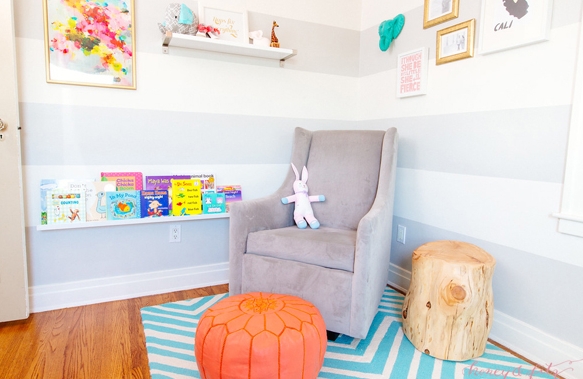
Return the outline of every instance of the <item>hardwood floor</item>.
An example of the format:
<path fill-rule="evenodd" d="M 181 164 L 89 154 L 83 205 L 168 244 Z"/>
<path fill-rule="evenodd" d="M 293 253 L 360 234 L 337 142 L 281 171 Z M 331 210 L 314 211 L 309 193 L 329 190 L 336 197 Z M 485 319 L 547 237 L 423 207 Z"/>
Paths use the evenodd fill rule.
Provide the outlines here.
<path fill-rule="evenodd" d="M 31 314 L 28 320 L 0 323 L 0 379 L 71 379 L 78 378 L 97 379 L 150 378 L 147 355 L 140 313 L 142 307 L 186 299 L 228 292 L 228 284 L 125 300 Z"/>

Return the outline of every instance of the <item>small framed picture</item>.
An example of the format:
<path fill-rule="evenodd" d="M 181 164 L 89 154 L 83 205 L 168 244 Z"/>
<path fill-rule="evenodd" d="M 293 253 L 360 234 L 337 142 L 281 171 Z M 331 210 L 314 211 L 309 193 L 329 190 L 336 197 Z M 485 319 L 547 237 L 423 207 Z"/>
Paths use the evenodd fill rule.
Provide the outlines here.
<path fill-rule="evenodd" d="M 198 5 L 199 19 L 199 23 L 207 26 L 211 26 L 218 29 L 219 31 L 218 39 L 222 40 L 235 42 L 245 44 L 249 44 L 248 33 L 248 25 L 247 12 L 243 10 L 239 11 L 235 10 L 229 10 L 216 7 L 213 3 L 208 3 L 203 0 L 199 0 Z"/>
<path fill-rule="evenodd" d="M 425 0 L 424 11 L 424 20 L 423 25 L 424 29 L 431 27 L 449 20 L 454 19 L 458 17 L 459 9 L 459 0 Z"/>
<path fill-rule="evenodd" d="M 505 0 L 501 1 L 483 0 L 482 5 L 480 40 L 480 54 L 486 54 L 548 40 L 550 31 L 553 4 L 552 0 L 527 1 L 523 0 Z"/>
<path fill-rule="evenodd" d="M 48 83 L 56 83 L 128 89 L 136 89 L 135 55 L 136 51 L 135 45 L 134 0 L 112 0 L 105 2 L 86 1 L 78 2 L 51 0 L 43 0 L 45 43 L 46 79 Z"/>
<path fill-rule="evenodd" d="M 437 65 L 462 59 L 469 58 L 474 56 L 475 19 L 474 19 L 437 31 L 436 52 L 436 63 Z"/>
<path fill-rule="evenodd" d="M 398 55 L 397 74 L 397 97 L 399 98 L 408 97 L 426 94 L 427 80 L 428 54 L 428 49 L 426 46 L 421 48 L 404 53 Z"/>

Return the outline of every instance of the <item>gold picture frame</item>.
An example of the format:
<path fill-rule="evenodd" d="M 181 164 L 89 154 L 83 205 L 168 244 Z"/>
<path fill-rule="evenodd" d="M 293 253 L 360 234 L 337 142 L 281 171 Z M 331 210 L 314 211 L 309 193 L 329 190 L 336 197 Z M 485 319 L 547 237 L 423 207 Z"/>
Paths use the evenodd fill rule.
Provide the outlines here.
<path fill-rule="evenodd" d="M 474 56 L 475 19 L 472 19 L 465 22 L 437 31 L 436 52 L 436 64 L 438 65 L 462 59 L 469 58 Z"/>
<path fill-rule="evenodd" d="M 424 15 L 423 28 L 426 29 L 444 22 L 458 17 L 459 11 L 459 0 L 425 0 L 424 5 Z"/>
<path fill-rule="evenodd" d="M 134 0 L 111 0 L 106 3 L 93 1 L 81 2 L 65 2 L 57 0 L 43 0 L 45 47 L 46 79 L 49 83 L 128 89 L 136 90 L 135 54 L 136 50 L 134 12 Z"/>

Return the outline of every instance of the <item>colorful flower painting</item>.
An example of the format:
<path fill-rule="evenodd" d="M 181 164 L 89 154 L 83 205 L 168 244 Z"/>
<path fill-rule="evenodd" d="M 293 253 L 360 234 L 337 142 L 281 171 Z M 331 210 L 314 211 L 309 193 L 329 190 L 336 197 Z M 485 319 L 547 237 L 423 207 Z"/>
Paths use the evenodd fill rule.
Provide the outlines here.
<path fill-rule="evenodd" d="M 47 73 L 47 82 L 135 89 L 135 29 L 133 19 L 134 8 L 133 0 L 110 0 L 106 1 L 90 0 L 44 0 Z"/>

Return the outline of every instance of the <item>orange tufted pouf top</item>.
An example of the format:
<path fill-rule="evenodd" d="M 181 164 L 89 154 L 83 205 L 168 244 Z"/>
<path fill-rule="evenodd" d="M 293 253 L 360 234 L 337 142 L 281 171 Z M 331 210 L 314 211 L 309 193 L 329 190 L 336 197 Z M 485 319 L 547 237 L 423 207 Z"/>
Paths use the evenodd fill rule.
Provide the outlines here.
<path fill-rule="evenodd" d="M 298 297 L 278 294 L 255 292 L 225 298 L 209 308 L 201 317 L 196 331 L 195 342 L 195 356 L 202 379 L 233 379 L 237 378 L 256 379 L 313 379 L 317 377 L 323 363 L 327 342 L 325 323 L 318 309 L 312 304 Z"/>

